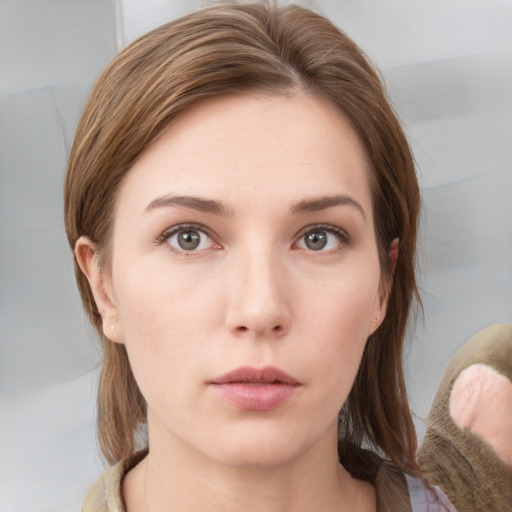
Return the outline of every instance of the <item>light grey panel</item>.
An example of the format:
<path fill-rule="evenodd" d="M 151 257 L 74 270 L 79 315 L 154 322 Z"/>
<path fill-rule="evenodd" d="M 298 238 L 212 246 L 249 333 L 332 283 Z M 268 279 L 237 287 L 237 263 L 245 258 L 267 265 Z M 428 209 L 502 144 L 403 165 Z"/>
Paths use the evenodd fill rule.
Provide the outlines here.
<path fill-rule="evenodd" d="M 3 246 L 0 255 L 1 280 L 0 303 L 1 340 L 0 377 L 1 393 L 19 393 L 60 380 L 70 378 L 90 368 L 96 359 L 84 327 L 78 295 L 74 287 L 71 255 L 63 232 L 62 207 L 62 193 L 63 177 L 69 141 L 87 87 L 67 87 L 61 86 L 6 96 L 0 99 L 0 154 L 2 169 L 0 199 L 0 237 Z"/>
<path fill-rule="evenodd" d="M 0 417 L 1 431 L 0 444 L 5 462 L 0 466 L 0 511 L 77 511 L 83 493 L 100 469 L 94 437 L 94 391 L 98 354 L 84 316 L 74 282 L 71 254 L 64 234 L 62 194 L 65 167 L 74 131 L 85 99 L 95 78 L 117 50 L 115 4 L 114 0 L 0 0 Z"/>
<path fill-rule="evenodd" d="M 209 2 L 199 0 L 0 0 L 0 398 L 1 450 L 7 463 L 0 466 L 0 511 L 35 512 L 78 510 L 82 493 L 101 470 L 94 439 L 94 409 L 97 353 L 75 289 L 70 252 L 62 229 L 62 188 L 65 165 L 76 122 L 92 81 L 115 52 L 120 40 L 126 43 L 155 26 Z M 409 389 L 420 435 L 423 429 L 421 417 L 426 415 L 444 365 L 461 343 L 476 331 L 493 322 L 512 322 L 512 109 L 510 91 L 512 87 L 512 3 L 508 0 L 306 0 L 299 2 L 329 16 L 361 45 L 382 71 L 392 99 L 408 133 L 416 157 L 423 194 L 423 208 L 420 241 L 419 275 L 425 314 L 418 322 L 407 363 Z"/>
<path fill-rule="evenodd" d="M 128 44 L 136 38 L 148 31 L 166 22 L 184 15 L 201 7 L 209 3 L 204 0 L 175 0 L 171 1 L 167 0 L 119 0 L 121 5 L 122 17 L 122 31 L 124 44 Z"/>
<path fill-rule="evenodd" d="M 59 379 L 65 379 L 89 368 L 95 359 L 88 338 L 72 276 L 72 262 L 63 230 L 62 186 L 66 162 L 74 131 L 82 107 L 93 81 L 116 50 L 115 3 L 111 1 L 25 0 L 21 2 L 3 0 L 0 4 L 0 59 L 2 77 L 0 89 L 0 164 L 1 168 L 0 237 L 2 248 L 0 259 L 1 348 L 4 356 L 0 361 L 1 392 L 21 391 Z"/>
<path fill-rule="evenodd" d="M 1 0 L 0 5 L 0 60 L 2 67 L 2 78 L 0 82 L 0 94 L 18 93 L 43 87 L 76 84 L 86 84 L 101 71 L 101 64 L 105 64 L 115 49 L 116 34 L 115 29 L 115 0 Z"/>
<path fill-rule="evenodd" d="M 420 439 L 425 429 L 423 419 L 427 414 L 445 364 L 461 344 L 475 332 L 492 323 L 512 321 L 512 150 L 512 32 L 512 4 L 504 0 L 492 0 L 488 2 L 459 0 L 417 0 L 410 2 L 399 0 L 304 1 L 329 16 L 361 46 L 380 69 L 393 103 L 406 129 L 417 163 L 423 203 L 420 237 L 418 275 L 424 311 L 418 318 L 407 358 L 408 389 Z"/>
<path fill-rule="evenodd" d="M 508 0 L 312 0 L 299 1 L 298 4 L 309 6 L 333 19 L 338 26 L 352 37 L 382 69 L 414 63 L 429 62 L 441 59 L 449 59 L 467 55 L 491 53 L 510 49 L 510 28 L 512 7 Z"/>
<path fill-rule="evenodd" d="M 425 314 L 423 320 L 418 323 L 408 363 L 410 375 L 408 382 L 412 406 L 418 416 L 416 425 L 421 436 L 424 430 L 423 420 L 427 414 L 445 364 L 461 344 L 474 333 L 491 323 L 512 322 L 512 157 L 512 99 L 509 92 L 512 88 L 512 51 L 503 48 L 495 52 L 435 60 L 385 69 L 384 75 L 394 102 L 405 124 L 415 154 L 423 196 L 423 205 L 419 252 L 419 275 Z"/>
<path fill-rule="evenodd" d="M 92 422 L 95 384 L 98 374 L 94 371 L 42 388 L 34 388 L 32 392 L 17 396 L 15 401 L 2 395 L 0 399 L 0 421 L 2 425 L 2 451 L 3 463 L 0 467 L 0 511 L 5 512 L 67 512 L 80 510 L 80 502 L 86 490 L 102 469 L 97 456 L 94 427 Z"/>

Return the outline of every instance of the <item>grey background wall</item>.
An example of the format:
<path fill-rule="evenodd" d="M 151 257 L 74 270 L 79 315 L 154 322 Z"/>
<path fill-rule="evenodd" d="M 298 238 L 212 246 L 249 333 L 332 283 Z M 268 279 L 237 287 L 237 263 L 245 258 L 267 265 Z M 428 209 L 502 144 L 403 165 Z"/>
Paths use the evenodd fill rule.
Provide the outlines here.
<path fill-rule="evenodd" d="M 78 511 L 82 493 L 102 470 L 94 435 L 94 406 L 98 356 L 93 334 L 84 318 L 74 283 L 71 256 L 64 236 L 62 216 L 62 188 L 65 164 L 79 114 L 95 77 L 118 49 L 146 30 L 204 4 L 194 0 L 0 0 L 0 454 L 0 510 L 7 512 Z M 424 201 L 422 218 L 419 268 L 425 317 L 416 324 L 407 361 L 409 388 L 420 437 L 424 430 L 421 418 L 426 416 L 445 363 L 461 344 L 476 331 L 494 322 L 512 322 L 512 91 L 512 2 L 506 0 L 320 0 L 301 3 L 329 16 L 364 48 L 370 57 L 381 69 L 392 99 L 404 123 L 416 155 Z"/>

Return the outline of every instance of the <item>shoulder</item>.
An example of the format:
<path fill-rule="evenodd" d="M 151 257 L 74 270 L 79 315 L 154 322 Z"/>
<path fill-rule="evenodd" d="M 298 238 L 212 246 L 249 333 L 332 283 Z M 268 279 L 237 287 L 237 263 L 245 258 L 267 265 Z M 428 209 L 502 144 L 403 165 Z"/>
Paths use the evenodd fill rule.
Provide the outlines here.
<path fill-rule="evenodd" d="M 135 453 L 106 470 L 103 474 L 88 490 L 82 502 L 81 512 L 126 512 L 122 496 L 122 482 L 126 474 L 146 456 L 148 450 L 144 450 L 139 452 Z"/>
<path fill-rule="evenodd" d="M 375 485 L 377 493 L 378 508 L 378 512 L 457 512 L 445 495 L 442 490 L 435 486 L 426 484 L 419 478 L 414 477 L 390 468 L 383 466 L 379 472 L 375 481 Z"/>
<path fill-rule="evenodd" d="M 407 474 L 395 463 L 378 455 L 374 452 L 348 443 L 339 445 L 340 461 L 353 478 L 369 482 L 374 485 L 376 491 L 378 512 L 456 512 L 456 510 L 446 497 L 442 490 L 423 479 L 413 477 Z"/>
<path fill-rule="evenodd" d="M 432 484 L 431 484 L 428 489 L 421 479 L 406 475 L 413 512 L 457 512 L 455 508 L 450 502 L 446 496 L 440 488 Z"/>

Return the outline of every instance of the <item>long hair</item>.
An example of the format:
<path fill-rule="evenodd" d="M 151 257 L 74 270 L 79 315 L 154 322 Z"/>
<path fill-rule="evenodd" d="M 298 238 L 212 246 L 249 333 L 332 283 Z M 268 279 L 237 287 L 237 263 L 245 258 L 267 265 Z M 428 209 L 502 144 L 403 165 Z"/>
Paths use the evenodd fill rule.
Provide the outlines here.
<path fill-rule="evenodd" d="M 351 122 L 363 143 L 370 165 L 370 178 L 376 235 L 383 285 L 389 288 L 389 300 L 387 314 L 381 326 L 368 340 L 356 381 L 341 414 L 339 451 L 341 459 L 349 458 L 354 446 L 365 446 L 386 457 L 406 471 L 415 472 L 416 437 L 407 401 L 402 368 L 402 348 L 412 301 L 417 292 L 415 277 L 415 252 L 420 199 L 413 159 L 405 136 L 388 100 L 378 75 L 357 45 L 325 18 L 301 7 L 291 5 L 283 8 L 270 4 L 228 2 L 208 7 L 162 26 L 139 38 L 114 58 L 95 84 L 79 123 L 69 161 L 65 184 L 65 225 L 71 248 L 82 234 L 89 237 L 98 249 L 101 265 L 108 270 L 113 211 L 119 185 L 132 166 L 179 113 L 208 98 L 242 92 L 261 91 L 277 94 L 293 94 L 300 90 L 329 99 Z M 75 262 L 75 272 L 84 307 L 102 340 L 103 364 L 98 397 L 98 429 L 100 446 L 107 461 L 114 463 L 134 451 L 137 428 L 146 421 L 145 403 L 132 374 L 124 345 L 111 342 L 103 336 L 100 316 L 87 280 Z M 399 254 L 394 272 L 388 249 L 394 239 L 399 239 Z"/>

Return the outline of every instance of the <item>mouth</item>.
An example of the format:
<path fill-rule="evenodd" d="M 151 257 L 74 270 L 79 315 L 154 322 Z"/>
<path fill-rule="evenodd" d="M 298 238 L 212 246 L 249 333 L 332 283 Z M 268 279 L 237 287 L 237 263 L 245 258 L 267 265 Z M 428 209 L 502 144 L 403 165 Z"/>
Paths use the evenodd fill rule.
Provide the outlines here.
<path fill-rule="evenodd" d="M 277 383 L 293 385 L 299 385 L 300 383 L 295 379 L 283 371 L 277 368 L 270 366 L 261 368 L 241 367 L 236 369 L 210 382 L 212 384 L 228 384 L 232 383 L 253 384 L 275 384 Z"/>
<path fill-rule="evenodd" d="M 290 399 L 301 385 L 299 381 L 278 368 L 269 366 L 261 368 L 245 367 L 238 368 L 220 377 L 214 379 L 207 384 L 211 389 L 236 408 L 248 411 L 266 411 L 278 408 Z"/>

